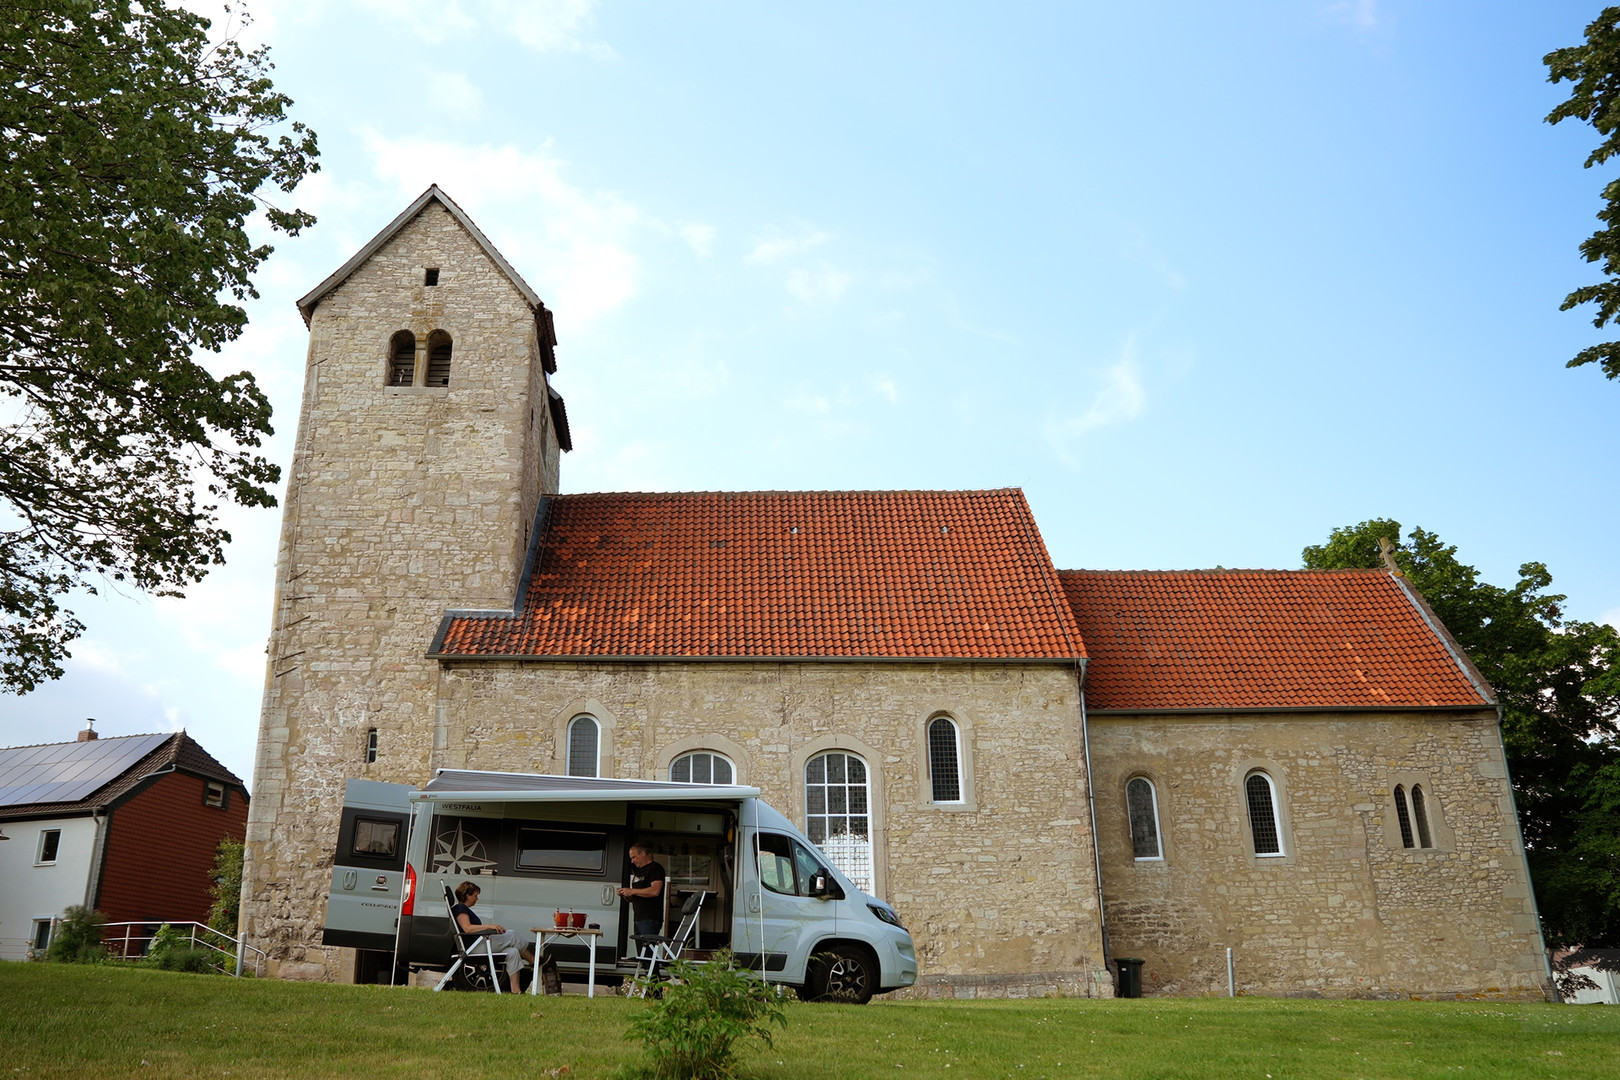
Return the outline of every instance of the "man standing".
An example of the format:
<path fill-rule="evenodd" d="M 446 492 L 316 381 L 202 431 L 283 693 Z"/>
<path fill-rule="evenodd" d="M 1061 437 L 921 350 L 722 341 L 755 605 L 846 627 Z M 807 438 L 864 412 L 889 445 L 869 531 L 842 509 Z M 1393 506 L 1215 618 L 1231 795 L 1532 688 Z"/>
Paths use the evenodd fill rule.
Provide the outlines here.
<path fill-rule="evenodd" d="M 638 840 L 628 849 L 632 868 L 629 887 L 621 887 L 617 891 L 620 896 L 630 898 L 632 902 L 634 936 L 655 936 L 663 934 L 663 893 L 666 877 L 665 868 L 653 859 L 647 845 Z"/>

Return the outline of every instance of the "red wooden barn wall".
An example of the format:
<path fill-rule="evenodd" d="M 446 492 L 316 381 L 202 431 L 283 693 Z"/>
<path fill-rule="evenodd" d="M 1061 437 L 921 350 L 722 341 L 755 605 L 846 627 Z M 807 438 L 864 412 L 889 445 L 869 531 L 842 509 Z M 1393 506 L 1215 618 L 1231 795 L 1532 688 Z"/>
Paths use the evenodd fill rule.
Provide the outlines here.
<path fill-rule="evenodd" d="M 113 810 L 110 818 L 97 908 L 112 922 L 140 920 L 204 921 L 212 901 L 209 892 L 218 842 L 224 837 L 243 839 L 249 804 L 240 791 L 228 785 L 225 808 L 204 806 L 206 780 L 179 771 L 164 776 Z"/>

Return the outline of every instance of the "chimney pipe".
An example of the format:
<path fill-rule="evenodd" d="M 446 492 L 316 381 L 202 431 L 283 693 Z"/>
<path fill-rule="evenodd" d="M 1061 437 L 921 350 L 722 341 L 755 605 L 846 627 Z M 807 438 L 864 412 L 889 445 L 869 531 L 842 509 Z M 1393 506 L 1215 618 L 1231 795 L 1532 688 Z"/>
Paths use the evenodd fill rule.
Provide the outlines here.
<path fill-rule="evenodd" d="M 77 742 L 85 742 L 95 740 L 99 737 L 97 732 L 93 729 L 93 725 L 96 721 L 95 718 L 87 718 L 85 728 L 78 733 Z"/>

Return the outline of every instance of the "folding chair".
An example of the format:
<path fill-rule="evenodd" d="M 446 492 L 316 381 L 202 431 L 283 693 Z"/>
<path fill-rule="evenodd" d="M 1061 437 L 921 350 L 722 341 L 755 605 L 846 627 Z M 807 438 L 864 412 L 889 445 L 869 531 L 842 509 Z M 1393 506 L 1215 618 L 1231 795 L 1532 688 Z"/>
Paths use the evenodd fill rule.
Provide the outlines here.
<path fill-rule="evenodd" d="M 489 940 L 497 931 L 487 930 L 477 932 L 478 939 L 469 945 L 464 940 L 453 909 L 458 902 L 450 886 L 446 884 L 443 888 L 446 909 L 451 921 L 452 938 L 456 949 L 454 962 L 443 978 L 434 988 L 435 992 L 443 990 L 449 985 L 459 969 L 465 968 L 462 979 L 469 988 L 477 990 L 492 989 L 498 994 L 503 993 L 501 985 L 503 972 L 499 968 Z M 488 986 L 484 981 L 484 974 L 479 965 L 486 966 L 488 974 Z"/>
<path fill-rule="evenodd" d="M 703 904 L 709 893 L 700 891 L 689 895 L 682 908 L 682 916 L 675 933 L 669 936 L 657 935 L 632 936 L 638 947 L 637 964 L 646 966 L 645 974 L 641 978 L 648 982 L 656 980 L 660 966 L 666 967 L 679 957 L 695 933 Z"/>

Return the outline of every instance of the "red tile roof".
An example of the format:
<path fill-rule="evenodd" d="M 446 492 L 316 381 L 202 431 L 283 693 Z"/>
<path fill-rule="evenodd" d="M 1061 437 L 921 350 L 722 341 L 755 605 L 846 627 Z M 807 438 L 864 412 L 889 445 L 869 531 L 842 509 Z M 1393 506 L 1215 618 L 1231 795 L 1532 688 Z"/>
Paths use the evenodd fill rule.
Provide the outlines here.
<path fill-rule="evenodd" d="M 1086 679 L 1087 705 L 1092 710 L 1323 708 L 1382 708 L 1487 705 L 1495 700 L 1473 683 L 1458 657 L 1398 579 L 1383 571 L 1060 571 L 1090 656 Z"/>
<path fill-rule="evenodd" d="M 438 656 L 930 658 L 1071 660 L 1083 655 L 1081 639 L 1027 502 L 1017 488 L 985 491 L 923 491 L 580 494 L 552 497 L 544 510 L 524 603 L 518 614 L 458 612 L 448 613 L 432 652 Z"/>

